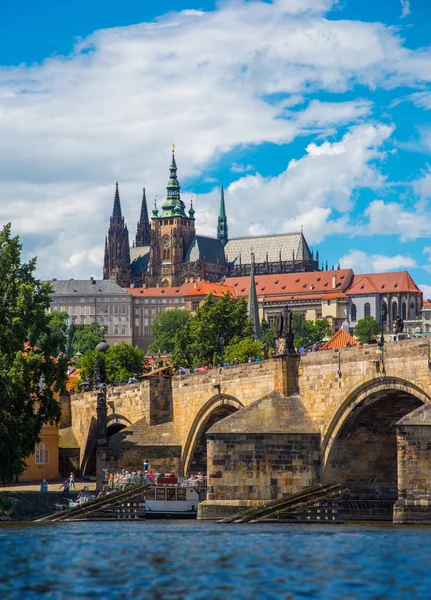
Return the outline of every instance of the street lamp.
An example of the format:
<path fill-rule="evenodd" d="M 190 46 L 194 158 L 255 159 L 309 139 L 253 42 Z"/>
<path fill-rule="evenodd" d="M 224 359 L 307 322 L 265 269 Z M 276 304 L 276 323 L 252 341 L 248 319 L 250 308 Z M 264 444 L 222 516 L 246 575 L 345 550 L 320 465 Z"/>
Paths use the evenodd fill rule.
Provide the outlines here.
<path fill-rule="evenodd" d="M 384 323 L 386 322 L 388 311 L 386 304 L 386 303 L 383 302 L 380 308 L 381 328 L 381 335 L 379 345 L 382 349 L 384 345 Z"/>
<path fill-rule="evenodd" d="M 220 362 L 220 366 L 223 367 L 224 365 L 224 359 L 223 355 L 224 351 L 224 337 L 222 336 L 219 337 L 221 355 Z"/>

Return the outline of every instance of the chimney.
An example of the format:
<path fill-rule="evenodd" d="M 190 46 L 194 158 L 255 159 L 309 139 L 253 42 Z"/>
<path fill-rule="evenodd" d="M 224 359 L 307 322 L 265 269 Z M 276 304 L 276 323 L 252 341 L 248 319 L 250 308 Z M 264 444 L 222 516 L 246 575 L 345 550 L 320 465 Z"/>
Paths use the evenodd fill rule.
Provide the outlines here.
<path fill-rule="evenodd" d="M 94 277 L 90 277 L 90 284 L 95 284 Z"/>
<path fill-rule="evenodd" d="M 333 273 L 332 276 L 332 289 L 336 289 L 337 285 L 337 277 L 336 273 Z"/>

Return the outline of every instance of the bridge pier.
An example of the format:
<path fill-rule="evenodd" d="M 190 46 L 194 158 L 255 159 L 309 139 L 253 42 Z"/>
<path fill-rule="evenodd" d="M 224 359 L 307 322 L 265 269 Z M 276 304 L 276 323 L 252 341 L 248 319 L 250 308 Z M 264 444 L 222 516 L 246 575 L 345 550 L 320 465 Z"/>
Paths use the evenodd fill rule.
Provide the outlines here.
<path fill-rule="evenodd" d="M 412 523 L 431 524 L 431 404 L 425 404 L 407 415 L 397 423 L 398 486 L 398 500 L 394 506 L 393 519 L 394 523 Z"/>

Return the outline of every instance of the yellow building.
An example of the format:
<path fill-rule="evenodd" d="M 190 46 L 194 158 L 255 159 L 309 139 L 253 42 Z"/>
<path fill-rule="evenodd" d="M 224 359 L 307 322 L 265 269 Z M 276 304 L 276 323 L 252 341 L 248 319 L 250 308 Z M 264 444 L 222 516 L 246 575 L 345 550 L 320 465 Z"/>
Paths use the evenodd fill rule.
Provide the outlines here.
<path fill-rule="evenodd" d="M 57 426 L 45 425 L 40 432 L 40 442 L 36 445 L 34 453 L 26 459 L 27 468 L 19 477 L 19 482 L 38 482 L 44 479 L 50 481 L 59 479 L 59 430 Z"/>

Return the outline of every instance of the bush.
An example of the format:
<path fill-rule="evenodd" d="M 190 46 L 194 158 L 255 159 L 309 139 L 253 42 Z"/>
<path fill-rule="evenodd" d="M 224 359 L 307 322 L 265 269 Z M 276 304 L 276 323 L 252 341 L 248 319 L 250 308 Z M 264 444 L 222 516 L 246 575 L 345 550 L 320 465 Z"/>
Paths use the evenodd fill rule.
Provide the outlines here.
<path fill-rule="evenodd" d="M 247 362 L 249 357 L 262 358 L 261 346 L 261 342 L 257 341 L 252 338 L 246 338 L 244 339 L 233 343 L 225 348 L 224 357 L 225 362 L 232 364 L 235 358 L 241 363 Z"/>

